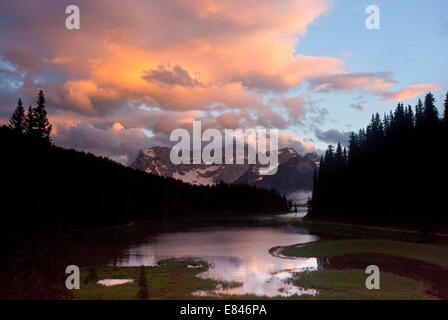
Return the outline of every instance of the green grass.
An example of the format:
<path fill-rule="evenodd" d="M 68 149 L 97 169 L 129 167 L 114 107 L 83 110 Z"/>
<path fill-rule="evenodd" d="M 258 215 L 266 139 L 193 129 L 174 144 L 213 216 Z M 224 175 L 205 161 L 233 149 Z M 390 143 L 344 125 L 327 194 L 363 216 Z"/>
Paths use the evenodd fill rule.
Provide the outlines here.
<path fill-rule="evenodd" d="M 197 290 L 211 290 L 219 284 L 224 285 L 228 285 L 226 283 L 197 277 L 198 274 L 207 270 L 210 266 L 205 262 L 192 259 L 169 259 L 159 262 L 160 266 L 148 267 L 145 268 L 149 292 L 149 299 L 159 300 L 162 299 L 189 299 L 196 298 L 190 294 Z M 87 300 L 135 300 L 139 289 L 138 284 L 138 279 L 140 267 L 124 267 L 103 266 L 96 267 L 97 271 L 98 279 L 90 281 L 86 284 L 83 283 L 89 273 L 86 268 L 81 269 L 81 289 L 74 291 L 74 299 Z M 135 282 L 114 286 L 108 287 L 95 283 L 100 279 L 127 279 L 133 278 Z M 203 265 L 199 268 L 188 268 L 187 265 Z"/>
<path fill-rule="evenodd" d="M 325 241 L 320 241 L 298 246 L 288 247 L 284 249 L 282 253 L 287 256 L 302 257 L 330 258 L 336 256 L 351 254 L 375 253 L 384 254 L 388 254 L 401 257 L 422 260 L 431 263 L 437 264 L 441 266 L 448 267 L 448 248 L 446 247 L 427 245 L 415 243 L 387 240 L 378 240 L 347 240 Z"/>
<path fill-rule="evenodd" d="M 350 300 L 363 299 L 400 300 L 419 299 L 436 299 L 427 293 L 427 284 L 419 281 L 388 272 L 381 272 L 381 290 L 367 290 L 365 286 L 367 275 L 363 269 L 350 269 L 338 270 L 330 268 L 325 268 L 322 270 L 313 272 L 299 273 L 295 274 L 291 283 L 306 288 L 318 289 L 319 293 L 316 297 L 302 297 L 306 299 L 346 299 Z M 354 240 L 327 240 L 283 248 L 282 254 L 293 257 L 316 258 L 328 258 L 356 254 L 382 254 L 423 261 L 444 267 L 448 267 L 448 247 L 392 240 L 374 239 L 356 239 Z"/>
<path fill-rule="evenodd" d="M 349 224 L 345 223 L 316 221 L 304 219 L 302 220 L 293 219 L 288 222 L 294 226 L 306 228 L 312 233 L 346 238 L 377 239 L 386 239 L 402 241 L 407 241 L 420 242 L 422 239 L 422 234 L 417 230 L 412 230 L 404 228 L 386 227 L 382 226 Z M 447 244 L 447 238 L 443 237 L 438 239 L 437 243 L 442 244 Z"/>
<path fill-rule="evenodd" d="M 425 293 L 427 287 L 418 281 L 389 273 L 381 273 L 380 290 L 370 290 L 366 289 L 365 283 L 367 276 L 363 270 L 354 269 L 340 270 L 335 270 L 330 269 L 321 271 L 301 273 L 297 273 L 291 281 L 295 285 L 307 288 L 318 289 L 318 295 L 314 296 L 302 296 L 301 299 L 343 300 L 417 300 L 436 299 Z"/>

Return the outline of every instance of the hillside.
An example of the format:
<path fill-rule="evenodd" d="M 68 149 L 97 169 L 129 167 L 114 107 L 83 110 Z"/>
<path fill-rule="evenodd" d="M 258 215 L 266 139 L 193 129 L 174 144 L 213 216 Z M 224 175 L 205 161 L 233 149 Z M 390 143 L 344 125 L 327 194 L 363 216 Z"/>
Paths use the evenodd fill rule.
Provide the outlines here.
<path fill-rule="evenodd" d="M 60 220 L 66 225 L 76 227 L 93 226 L 98 227 L 123 224 L 133 221 L 156 219 L 172 219 L 194 215 L 209 215 L 233 212 L 263 212 L 280 211 L 286 209 L 286 200 L 276 191 L 262 190 L 246 185 L 229 185 L 222 183 L 212 186 L 195 186 L 173 179 L 150 174 L 126 167 L 111 160 L 75 150 L 69 150 L 32 139 L 25 135 L 14 134 L 4 126 L 0 130 L 0 147 L 2 151 L 0 170 L 3 182 L 7 187 L 3 195 L 6 203 L 3 218 L 11 223 L 15 221 L 20 223 L 47 220 Z"/>

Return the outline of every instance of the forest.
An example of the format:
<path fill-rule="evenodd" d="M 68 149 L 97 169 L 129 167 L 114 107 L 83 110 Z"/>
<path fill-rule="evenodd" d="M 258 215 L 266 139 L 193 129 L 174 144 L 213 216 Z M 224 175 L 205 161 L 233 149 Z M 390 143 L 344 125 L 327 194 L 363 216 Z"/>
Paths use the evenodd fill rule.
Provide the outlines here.
<path fill-rule="evenodd" d="M 37 106 L 25 110 L 20 99 L 8 126 L 0 126 L 0 148 L 2 152 L 0 159 L 0 170 L 3 183 L 0 239 L 6 248 L 0 259 L 0 298 L 15 299 L 62 299 L 71 297 L 64 286 L 64 273 L 68 251 L 65 239 L 74 229 L 101 229 L 105 227 L 126 225 L 130 223 L 150 222 L 155 223 L 172 221 L 190 217 L 208 217 L 214 215 L 280 212 L 287 210 L 287 199 L 275 190 L 261 189 L 247 185 L 230 185 L 222 183 L 212 186 L 193 186 L 174 179 L 153 175 L 124 166 L 107 158 L 80 151 L 61 148 L 51 142 L 52 127 L 47 118 L 44 93 L 40 92 L 36 101 Z"/>
<path fill-rule="evenodd" d="M 46 118 L 45 105 L 45 97 L 41 91 L 38 98 L 38 107 L 30 110 L 26 116 L 20 100 L 9 127 L 3 126 L 0 131 L 0 136 L 2 155 L 0 165 L 3 181 L 8 187 L 4 195 L 8 209 L 5 213 L 3 219 L 10 217 L 22 221 L 47 218 L 51 220 L 61 220 L 66 225 L 72 227 L 101 227 L 137 221 L 183 218 L 194 215 L 211 215 L 215 214 L 282 211 L 287 209 L 287 200 L 276 191 L 259 189 L 246 185 L 228 185 L 223 183 L 212 186 L 195 186 L 183 183 L 177 180 L 144 173 L 124 166 L 109 159 L 76 150 L 68 150 L 51 144 L 51 125 Z M 36 124 L 29 125 L 30 121 Z"/>
<path fill-rule="evenodd" d="M 448 208 L 446 183 L 448 175 L 448 159 L 447 155 L 448 137 L 448 93 L 444 102 L 444 112 L 440 117 L 433 94 L 427 93 L 423 103 L 420 99 L 415 107 L 398 104 L 395 110 L 381 117 L 378 113 L 372 116 L 371 122 L 366 128 L 351 134 L 348 147 L 343 149 L 340 143 L 335 147 L 330 145 L 320 161 L 320 165 L 314 176 L 314 182 L 309 219 L 357 222 L 386 223 L 396 223 L 404 225 L 413 225 L 428 231 L 434 230 L 436 226 L 448 223 Z"/>

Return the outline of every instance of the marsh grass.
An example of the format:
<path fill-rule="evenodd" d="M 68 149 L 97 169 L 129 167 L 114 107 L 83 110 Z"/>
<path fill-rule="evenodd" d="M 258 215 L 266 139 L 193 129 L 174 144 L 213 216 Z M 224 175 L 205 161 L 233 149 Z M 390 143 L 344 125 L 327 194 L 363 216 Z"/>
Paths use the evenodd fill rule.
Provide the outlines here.
<path fill-rule="evenodd" d="M 191 292 L 199 290 L 212 290 L 222 282 L 218 281 L 197 277 L 198 274 L 207 270 L 209 266 L 207 262 L 193 259 L 168 259 L 160 261 L 158 266 L 149 267 L 145 267 L 145 274 L 150 295 L 150 299 L 158 300 L 163 299 L 193 299 Z M 81 285 L 81 289 L 74 292 L 74 299 L 99 300 L 132 300 L 137 299 L 139 290 L 138 281 L 141 267 L 96 266 L 98 280 L 105 279 L 134 279 L 134 283 L 128 283 L 120 285 L 108 287 L 98 284 L 96 280 Z M 89 276 L 88 268 L 81 268 L 81 283 L 84 283 L 84 279 Z M 197 268 L 188 268 L 188 265 L 201 266 Z"/>

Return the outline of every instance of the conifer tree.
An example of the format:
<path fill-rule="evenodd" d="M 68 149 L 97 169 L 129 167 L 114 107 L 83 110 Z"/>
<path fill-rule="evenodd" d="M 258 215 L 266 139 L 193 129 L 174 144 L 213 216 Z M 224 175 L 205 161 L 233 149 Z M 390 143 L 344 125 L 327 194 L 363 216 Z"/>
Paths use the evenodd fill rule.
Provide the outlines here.
<path fill-rule="evenodd" d="M 17 107 L 14 112 L 9 122 L 9 128 L 18 133 L 24 133 L 26 128 L 25 113 L 21 99 L 19 99 L 17 105 Z"/>
<path fill-rule="evenodd" d="M 45 108 L 46 100 L 43 91 L 41 90 L 38 95 L 37 102 L 37 106 L 34 110 L 36 126 L 37 133 L 38 137 L 44 141 L 49 142 L 51 141 L 51 133 L 52 127 L 48 120 L 47 115 Z"/>
<path fill-rule="evenodd" d="M 359 148 L 358 139 L 357 135 L 353 132 L 350 135 L 349 141 L 349 145 L 348 160 L 350 165 L 353 166 L 353 164 L 356 160 L 356 158 L 358 155 Z"/>
<path fill-rule="evenodd" d="M 419 98 L 418 103 L 415 108 L 415 124 L 416 128 L 420 128 L 422 127 L 424 122 L 423 109 L 423 105 L 421 100 Z"/>
<path fill-rule="evenodd" d="M 335 157 L 338 164 L 339 165 L 341 165 L 343 162 L 343 152 L 342 147 L 340 142 L 339 142 L 336 149 Z"/>
<path fill-rule="evenodd" d="M 37 136 L 36 121 L 36 117 L 34 109 L 30 106 L 29 106 L 27 114 L 25 120 L 25 132 L 28 136 L 32 137 L 36 137 Z"/>
<path fill-rule="evenodd" d="M 143 300 L 148 299 L 149 295 L 147 282 L 145 272 L 145 267 L 141 265 L 140 272 L 138 283 L 139 287 L 138 298 Z"/>
<path fill-rule="evenodd" d="M 436 128 L 439 122 L 438 111 L 435 105 L 435 99 L 432 93 L 428 93 L 425 98 L 424 106 L 423 115 L 424 126 L 427 128 L 434 129 Z"/>
<path fill-rule="evenodd" d="M 444 104 L 444 110 L 443 123 L 445 128 L 448 129 L 448 92 L 447 92 Z"/>

